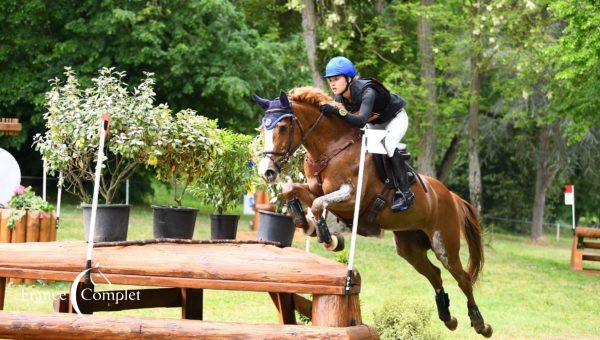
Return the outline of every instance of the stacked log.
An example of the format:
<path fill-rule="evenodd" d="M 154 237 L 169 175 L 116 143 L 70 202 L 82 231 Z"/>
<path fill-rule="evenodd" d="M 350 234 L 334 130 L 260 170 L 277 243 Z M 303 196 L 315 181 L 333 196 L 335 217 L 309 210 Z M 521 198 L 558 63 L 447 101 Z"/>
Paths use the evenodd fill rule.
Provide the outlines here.
<path fill-rule="evenodd" d="M 43 242 L 56 241 L 56 217 L 54 213 L 39 211 L 4 209 L 0 209 L 0 242 L 5 243 Z M 14 285 L 19 284 L 35 285 L 37 281 L 32 279 L 11 278 L 9 282 Z"/>
<path fill-rule="evenodd" d="M 0 135 L 4 134 L 12 136 L 18 135 L 22 128 L 22 125 L 17 118 L 0 118 Z"/>

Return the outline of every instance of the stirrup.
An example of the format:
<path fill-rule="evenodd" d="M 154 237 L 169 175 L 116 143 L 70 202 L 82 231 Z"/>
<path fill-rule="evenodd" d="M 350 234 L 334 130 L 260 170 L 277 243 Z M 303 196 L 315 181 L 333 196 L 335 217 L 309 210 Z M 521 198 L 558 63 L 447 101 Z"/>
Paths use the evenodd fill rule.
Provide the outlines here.
<path fill-rule="evenodd" d="M 396 212 L 400 212 L 409 209 L 412 204 L 414 200 L 414 195 L 411 191 L 403 192 L 401 190 L 397 190 L 392 199 L 392 203 L 391 207 L 392 211 Z"/>

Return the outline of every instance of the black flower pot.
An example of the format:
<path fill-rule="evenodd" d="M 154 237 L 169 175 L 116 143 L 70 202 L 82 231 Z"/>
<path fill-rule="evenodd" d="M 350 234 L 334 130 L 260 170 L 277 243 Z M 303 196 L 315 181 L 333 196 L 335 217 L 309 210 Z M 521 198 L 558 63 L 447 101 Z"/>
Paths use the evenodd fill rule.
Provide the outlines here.
<path fill-rule="evenodd" d="M 226 239 L 236 239 L 237 229 L 238 223 L 240 216 L 238 215 L 210 215 L 211 219 L 211 240 Z"/>
<path fill-rule="evenodd" d="M 198 209 L 185 207 L 179 207 L 157 206 L 153 206 L 153 228 L 154 238 L 192 239 L 194 231 Z"/>
<path fill-rule="evenodd" d="M 259 210 L 259 225 L 258 229 L 257 240 L 278 242 L 287 247 L 291 246 L 295 230 L 295 226 L 292 217 L 290 216 L 272 212 Z"/>
<path fill-rule="evenodd" d="M 124 204 L 112 204 L 110 205 L 102 204 L 97 205 L 96 222 L 94 233 L 94 242 L 108 242 L 123 241 L 127 240 L 128 225 L 131 206 Z M 90 204 L 81 204 L 83 211 L 83 215 L 85 231 L 85 236 L 86 242 L 89 238 L 89 233 L 92 205 Z"/>

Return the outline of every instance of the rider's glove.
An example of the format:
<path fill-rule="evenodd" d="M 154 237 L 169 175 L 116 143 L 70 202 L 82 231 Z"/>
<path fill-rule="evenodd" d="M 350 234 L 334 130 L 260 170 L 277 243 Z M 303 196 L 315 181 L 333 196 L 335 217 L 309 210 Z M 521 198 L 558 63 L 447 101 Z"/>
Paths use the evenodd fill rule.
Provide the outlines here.
<path fill-rule="evenodd" d="M 336 107 L 332 105 L 328 104 L 324 104 L 320 106 L 320 112 L 326 114 L 334 114 L 338 115 L 340 114 L 340 110 Z"/>

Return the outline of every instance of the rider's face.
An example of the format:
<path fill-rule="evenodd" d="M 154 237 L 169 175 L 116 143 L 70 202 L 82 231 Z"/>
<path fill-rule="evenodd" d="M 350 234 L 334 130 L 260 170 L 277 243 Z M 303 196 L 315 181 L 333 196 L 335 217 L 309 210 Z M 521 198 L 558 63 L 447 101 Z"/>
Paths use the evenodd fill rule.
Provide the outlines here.
<path fill-rule="evenodd" d="M 338 95 L 343 93 L 347 85 L 347 82 L 346 77 L 339 75 L 340 76 L 335 76 L 329 77 L 327 78 L 329 85 L 331 89 L 334 94 Z"/>

